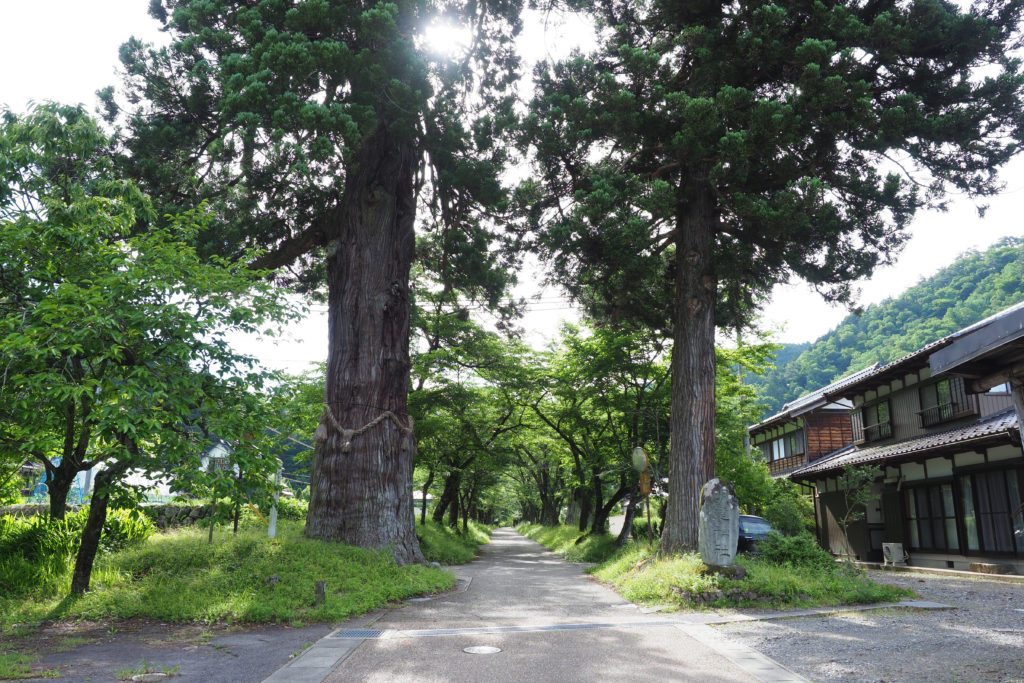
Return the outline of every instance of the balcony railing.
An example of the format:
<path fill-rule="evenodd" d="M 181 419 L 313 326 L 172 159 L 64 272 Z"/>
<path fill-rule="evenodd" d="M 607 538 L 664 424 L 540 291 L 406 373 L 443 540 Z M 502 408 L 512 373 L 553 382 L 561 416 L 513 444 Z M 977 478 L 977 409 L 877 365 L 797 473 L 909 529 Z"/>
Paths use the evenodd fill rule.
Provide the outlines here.
<path fill-rule="evenodd" d="M 887 420 L 886 421 L 871 425 L 865 426 L 863 430 L 864 437 L 864 441 L 873 441 L 893 436 L 892 435 L 891 421 Z"/>

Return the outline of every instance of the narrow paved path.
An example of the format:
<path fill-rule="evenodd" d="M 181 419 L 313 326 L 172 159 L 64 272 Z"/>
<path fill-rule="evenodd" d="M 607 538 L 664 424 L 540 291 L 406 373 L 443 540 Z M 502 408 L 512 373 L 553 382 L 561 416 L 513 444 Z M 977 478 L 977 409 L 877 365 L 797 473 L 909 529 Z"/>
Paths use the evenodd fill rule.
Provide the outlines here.
<path fill-rule="evenodd" d="M 635 681 L 790 681 L 802 679 L 746 647 L 721 646 L 706 627 L 662 614 L 646 614 L 569 563 L 511 529 L 498 529 L 477 560 L 458 569 L 459 587 L 453 592 L 386 611 L 373 618 L 349 625 L 323 640 L 268 681 L 493 681 L 593 681 L 615 679 Z M 469 654 L 463 649 L 478 646 L 501 649 L 491 654 Z"/>

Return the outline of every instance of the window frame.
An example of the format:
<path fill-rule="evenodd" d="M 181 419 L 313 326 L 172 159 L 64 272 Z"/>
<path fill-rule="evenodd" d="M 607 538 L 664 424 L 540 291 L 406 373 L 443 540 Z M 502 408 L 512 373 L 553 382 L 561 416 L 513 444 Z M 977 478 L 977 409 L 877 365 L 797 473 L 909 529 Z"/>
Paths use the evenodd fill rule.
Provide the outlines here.
<path fill-rule="evenodd" d="M 920 409 L 918 413 L 923 428 L 939 425 L 976 412 L 967 396 L 965 383 L 961 377 L 945 377 L 922 385 L 918 389 L 918 394 Z M 942 387 L 944 387 L 948 400 L 942 403 Z M 934 395 L 928 396 L 928 391 Z"/>
<path fill-rule="evenodd" d="M 893 437 L 891 401 L 888 397 L 879 401 L 864 405 L 854 411 L 854 417 L 852 423 L 854 443 L 867 443 Z M 885 421 L 880 421 L 878 417 L 879 408 L 884 405 L 886 417 Z M 869 415 L 873 415 L 874 422 L 870 425 L 866 424 L 866 419 Z"/>

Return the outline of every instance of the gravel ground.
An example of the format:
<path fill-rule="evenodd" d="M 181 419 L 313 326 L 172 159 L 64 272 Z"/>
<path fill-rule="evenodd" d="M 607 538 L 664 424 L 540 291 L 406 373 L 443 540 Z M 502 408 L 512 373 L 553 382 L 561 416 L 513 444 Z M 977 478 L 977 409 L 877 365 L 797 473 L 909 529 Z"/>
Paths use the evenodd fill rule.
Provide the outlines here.
<path fill-rule="evenodd" d="M 910 588 L 923 600 L 952 605 L 956 609 L 923 611 L 899 608 L 770 621 L 733 623 L 715 628 L 728 640 L 749 646 L 814 681 L 887 682 L 897 681 L 1024 682 L 1024 584 L 955 576 L 869 571 L 870 579 Z"/>

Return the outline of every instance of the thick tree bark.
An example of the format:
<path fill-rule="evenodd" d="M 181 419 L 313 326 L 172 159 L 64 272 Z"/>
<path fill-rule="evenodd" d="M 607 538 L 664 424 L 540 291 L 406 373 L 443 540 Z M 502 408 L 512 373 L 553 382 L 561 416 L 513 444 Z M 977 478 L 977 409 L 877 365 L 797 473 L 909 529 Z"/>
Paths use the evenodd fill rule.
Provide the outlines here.
<path fill-rule="evenodd" d="M 667 553 L 695 549 L 697 545 L 699 496 L 702 485 L 714 476 L 715 419 L 715 397 L 714 312 L 717 286 L 711 256 L 717 218 L 712 190 L 705 180 L 679 210 L 676 253 L 674 328 L 672 364 L 669 471 L 669 495 L 660 550 Z"/>
<path fill-rule="evenodd" d="M 318 428 L 311 480 L 311 496 L 305 531 L 308 537 L 342 542 L 360 547 L 390 549 L 399 565 L 423 560 L 416 535 L 412 493 L 412 477 L 415 446 L 411 419 L 406 410 L 410 368 L 408 348 L 410 311 L 409 278 L 414 252 L 414 174 L 416 162 L 414 146 L 396 137 L 384 122 L 365 140 L 356 164 L 349 172 L 336 226 L 332 226 L 327 252 L 329 346 L 326 379 L 326 408 Z"/>
<path fill-rule="evenodd" d="M 81 594 L 89 590 L 94 562 L 98 550 L 103 528 L 107 515 L 111 484 L 123 474 L 125 468 L 114 465 L 97 474 L 86 523 L 83 529 L 81 541 L 76 558 L 71 587 L 71 594 Z"/>

